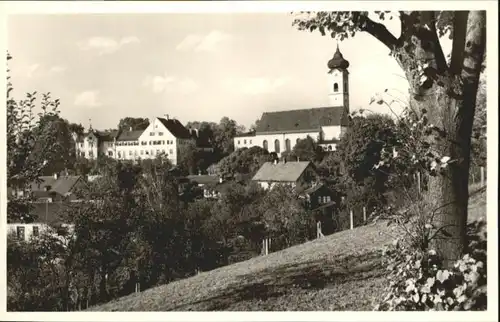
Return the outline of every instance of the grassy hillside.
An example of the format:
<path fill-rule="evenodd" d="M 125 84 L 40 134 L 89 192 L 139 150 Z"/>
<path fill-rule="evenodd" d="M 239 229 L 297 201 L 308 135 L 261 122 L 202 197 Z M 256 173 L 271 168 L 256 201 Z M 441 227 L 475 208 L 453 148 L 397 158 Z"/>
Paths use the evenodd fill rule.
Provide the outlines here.
<path fill-rule="evenodd" d="M 192 277 L 121 298 L 103 305 L 91 308 L 91 311 L 193 311 L 224 310 L 232 311 L 249 310 L 371 310 L 373 300 L 381 295 L 387 283 L 377 250 L 394 239 L 396 235 L 395 227 L 388 227 L 383 222 L 337 233 L 327 237 L 309 242 L 274 253 L 224 267 Z M 470 221 L 486 216 L 486 195 L 484 190 L 477 191 L 477 187 L 473 187 L 470 202 Z"/>

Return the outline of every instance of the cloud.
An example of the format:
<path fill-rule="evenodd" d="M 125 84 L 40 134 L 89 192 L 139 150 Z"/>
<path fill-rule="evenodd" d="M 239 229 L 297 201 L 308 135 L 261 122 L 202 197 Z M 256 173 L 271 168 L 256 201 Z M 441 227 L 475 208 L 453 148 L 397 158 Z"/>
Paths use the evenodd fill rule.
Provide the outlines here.
<path fill-rule="evenodd" d="M 67 68 L 63 66 L 54 66 L 49 69 L 49 73 L 61 73 L 65 71 L 66 71 Z"/>
<path fill-rule="evenodd" d="M 134 36 L 129 36 L 127 37 L 123 37 L 119 39 L 115 39 L 106 37 L 91 37 L 84 41 L 80 41 L 77 45 L 82 50 L 88 51 L 89 50 L 93 50 L 97 51 L 99 55 L 111 54 L 119 50 L 123 46 L 140 42 L 138 38 Z"/>
<path fill-rule="evenodd" d="M 14 73 L 18 74 L 24 77 L 31 78 L 32 78 L 40 73 L 41 69 L 41 68 L 40 64 L 36 63 L 28 65 L 26 65 L 22 64 L 13 68 Z"/>
<path fill-rule="evenodd" d="M 166 75 L 162 76 L 149 76 L 145 78 L 143 82 L 143 86 L 148 87 L 155 93 L 168 92 L 172 92 L 184 94 L 188 94 L 196 91 L 199 87 L 197 83 L 193 79 L 187 78 L 179 79 L 173 76 Z"/>
<path fill-rule="evenodd" d="M 215 52 L 219 48 L 222 43 L 229 41 L 232 37 L 231 35 L 217 30 L 214 30 L 209 33 L 205 35 L 193 34 L 187 36 L 176 46 L 176 50 L 181 51 L 187 51 L 191 50 L 197 52 Z"/>
<path fill-rule="evenodd" d="M 74 104 L 78 106 L 95 107 L 101 106 L 103 104 L 99 101 L 98 97 L 99 93 L 98 91 L 84 91 L 76 96 L 75 99 Z"/>
<path fill-rule="evenodd" d="M 278 89 L 286 85 L 290 82 L 290 78 L 286 77 L 273 78 L 259 77 L 255 77 L 251 78 L 229 79 L 224 82 L 225 86 L 230 88 L 231 90 L 235 90 L 248 95 L 259 95 L 266 94 L 274 92 Z"/>
<path fill-rule="evenodd" d="M 153 92 L 158 93 L 165 91 L 167 89 L 168 85 L 175 81 L 175 78 L 171 76 L 166 75 L 162 76 L 147 76 L 143 82 L 143 86 L 151 88 Z"/>
<path fill-rule="evenodd" d="M 184 94 L 186 94 L 194 92 L 200 87 L 198 85 L 194 80 L 190 79 L 185 79 L 181 81 L 178 84 L 179 91 L 183 93 Z"/>

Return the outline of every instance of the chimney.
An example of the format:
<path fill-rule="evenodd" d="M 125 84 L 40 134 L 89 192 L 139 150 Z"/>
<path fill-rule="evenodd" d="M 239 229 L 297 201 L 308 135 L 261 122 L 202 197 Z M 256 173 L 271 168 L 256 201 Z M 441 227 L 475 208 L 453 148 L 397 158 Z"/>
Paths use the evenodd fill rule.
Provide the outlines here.
<path fill-rule="evenodd" d="M 169 114 L 165 114 L 166 119 L 169 120 Z"/>

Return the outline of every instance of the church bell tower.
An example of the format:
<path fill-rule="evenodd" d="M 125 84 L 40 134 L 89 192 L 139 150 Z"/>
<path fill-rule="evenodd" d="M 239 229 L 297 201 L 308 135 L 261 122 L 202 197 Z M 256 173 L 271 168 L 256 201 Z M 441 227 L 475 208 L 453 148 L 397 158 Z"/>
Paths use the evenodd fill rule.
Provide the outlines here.
<path fill-rule="evenodd" d="M 348 71 L 349 63 L 343 56 L 339 49 L 338 43 L 337 48 L 332 59 L 328 62 L 329 76 L 328 80 L 329 84 L 329 105 L 332 107 L 344 107 L 347 113 L 349 113 L 349 73 Z"/>

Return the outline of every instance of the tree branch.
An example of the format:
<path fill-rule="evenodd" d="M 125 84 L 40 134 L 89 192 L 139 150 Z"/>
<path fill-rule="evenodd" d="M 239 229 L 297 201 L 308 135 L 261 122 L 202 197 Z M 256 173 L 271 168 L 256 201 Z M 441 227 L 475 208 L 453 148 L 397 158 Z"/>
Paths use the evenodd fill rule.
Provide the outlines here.
<path fill-rule="evenodd" d="M 375 22 L 366 16 L 362 16 L 360 19 L 360 30 L 367 32 L 380 41 L 390 49 L 393 51 L 398 44 L 398 39 L 391 33 L 388 30 L 383 24 Z"/>
<path fill-rule="evenodd" d="M 467 27 L 467 21 L 469 13 L 468 11 L 457 11 L 454 13 L 453 26 L 453 38 L 450 67 L 450 73 L 453 75 L 457 75 L 461 73 L 463 64 L 464 56 L 465 42 Z"/>

